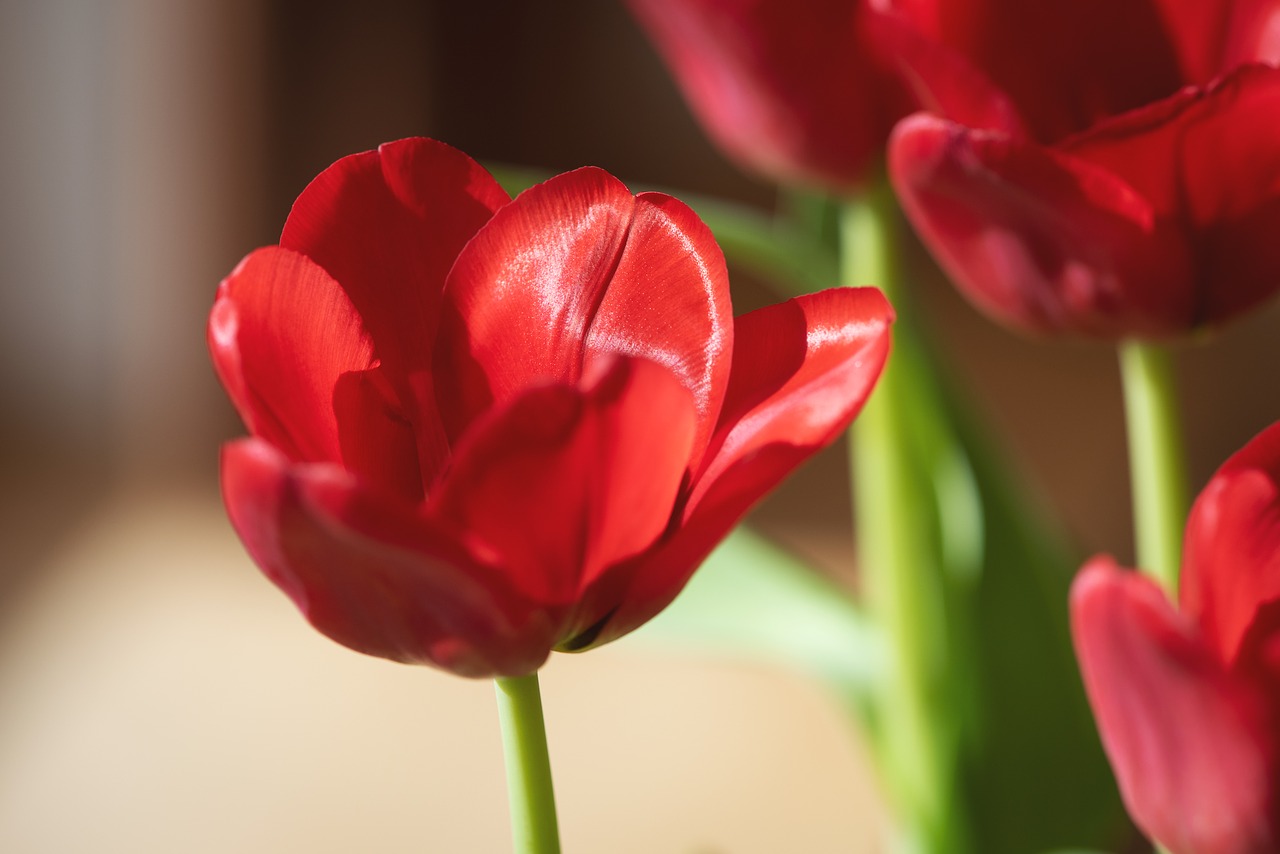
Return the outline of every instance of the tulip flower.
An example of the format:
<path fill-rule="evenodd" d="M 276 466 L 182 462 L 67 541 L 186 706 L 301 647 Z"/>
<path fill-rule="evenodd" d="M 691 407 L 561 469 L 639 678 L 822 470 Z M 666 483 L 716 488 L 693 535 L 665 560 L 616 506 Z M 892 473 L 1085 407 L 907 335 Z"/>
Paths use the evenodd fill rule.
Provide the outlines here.
<path fill-rule="evenodd" d="M 411 138 L 338 161 L 305 189 L 288 218 L 279 244 L 252 252 L 220 286 L 209 324 L 209 341 L 217 373 L 251 434 L 222 450 L 222 481 L 227 513 L 252 557 L 320 632 L 357 651 L 470 676 L 518 677 L 536 671 L 552 650 L 576 651 L 608 642 L 643 624 L 673 599 L 702 559 L 758 499 L 801 462 L 837 437 L 864 403 L 886 359 L 892 310 L 875 289 L 833 289 L 732 318 L 725 262 L 708 229 L 684 204 L 662 194 L 632 195 L 621 182 L 594 167 L 559 175 L 510 201 L 491 176 L 465 155 L 438 142 Z"/>
<path fill-rule="evenodd" d="M 848 190 L 859 188 L 880 158 L 886 138 L 895 121 L 912 107 L 907 92 L 876 50 L 876 34 L 868 4 L 851 0 L 808 0 L 799 4 L 782 0 L 629 0 L 629 5 L 672 70 L 688 102 L 710 137 L 739 164 L 778 182 Z"/>
<path fill-rule="evenodd" d="M 904 209 L 933 254 L 972 302 L 1001 322 L 1023 330 L 1118 339 L 1170 336 L 1228 320 L 1250 309 L 1280 288 L 1280 253 L 1272 236 L 1280 227 L 1280 71 L 1267 64 L 1280 58 L 1280 4 L 1271 0 L 1121 3 L 999 3 L 933 3 L 938 21 L 929 33 L 908 13 L 896 21 L 899 56 L 911 71 L 921 103 L 933 112 L 909 117 L 895 129 L 889 146 L 889 172 Z M 992 13 L 981 30 L 967 29 L 948 19 L 951 5 Z M 980 82 L 955 109 L 956 65 Z"/>
<path fill-rule="evenodd" d="M 1088 563 L 1074 583 L 1071 600 L 1073 637 L 1088 694 L 1127 807 L 1140 828 L 1174 854 L 1270 854 L 1280 847 L 1280 422 L 1259 435 L 1219 470 L 1195 503 L 1187 526 L 1179 608 L 1175 608 L 1150 579 L 1121 569 L 1107 556 Z"/>
<path fill-rule="evenodd" d="M 1104 0 L 823 0 L 798 4 L 775 0 L 629 0 L 710 136 L 737 162 L 776 181 L 852 194 L 875 172 L 896 121 L 921 109 L 893 132 L 888 154 L 891 179 L 910 220 L 950 276 L 976 305 L 999 320 L 1025 330 L 1105 337 L 1164 336 L 1227 320 L 1252 308 L 1280 285 L 1280 254 L 1268 236 L 1280 226 L 1280 75 L 1265 64 L 1280 59 L 1280 4 L 1272 0 L 1136 0 L 1120 3 Z"/>

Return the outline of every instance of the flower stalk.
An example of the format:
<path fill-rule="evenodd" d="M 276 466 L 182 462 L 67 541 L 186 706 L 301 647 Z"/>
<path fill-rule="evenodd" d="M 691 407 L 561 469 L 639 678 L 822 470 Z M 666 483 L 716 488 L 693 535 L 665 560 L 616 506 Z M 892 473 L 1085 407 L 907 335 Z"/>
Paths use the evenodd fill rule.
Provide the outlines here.
<path fill-rule="evenodd" d="M 917 505 L 915 462 L 910 438 L 908 402 L 910 374 L 900 352 L 891 358 L 878 386 L 850 434 L 857 556 L 868 611 L 887 641 L 887 667 L 874 707 L 881 767 L 905 824 L 907 850 L 922 844 L 948 822 L 941 746 L 935 721 L 936 694 L 933 640 L 938 636 L 936 560 L 919 528 L 922 513 Z M 893 194 L 885 184 L 843 205 L 840 222 L 842 284 L 876 283 L 894 303 L 899 294 L 898 219 Z M 904 336 L 895 334 L 895 346 L 901 346 Z"/>
<path fill-rule="evenodd" d="M 495 682 L 506 764 L 514 851 L 518 854 L 559 854 L 560 848 L 558 825 L 538 676 L 535 672 L 526 676 L 511 678 L 497 678 Z"/>
<path fill-rule="evenodd" d="M 1135 341 L 1121 343 L 1119 350 L 1127 428 L 1137 565 L 1160 584 L 1173 601 L 1177 601 L 1183 530 L 1186 522 L 1189 502 L 1184 444 L 1177 402 L 1176 384 L 1171 356 L 1168 350 L 1160 345 Z"/>

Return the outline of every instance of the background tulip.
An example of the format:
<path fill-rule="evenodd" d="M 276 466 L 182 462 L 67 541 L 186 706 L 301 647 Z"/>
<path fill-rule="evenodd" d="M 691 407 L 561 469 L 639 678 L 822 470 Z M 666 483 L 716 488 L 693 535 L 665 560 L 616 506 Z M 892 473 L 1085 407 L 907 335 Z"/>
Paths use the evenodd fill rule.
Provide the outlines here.
<path fill-rule="evenodd" d="M 1274 20 L 1280 13 L 1275 2 L 1097 4 L 1096 14 L 1082 13 L 1077 4 L 965 4 L 988 9 L 985 26 L 971 31 L 948 20 L 949 4 L 937 4 L 931 34 L 898 21 L 900 55 L 912 73 L 922 104 L 935 113 L 915 116 L 897 126 L 890 144 L 890 174 L 904 208 L 925 242 L 965 295 L 994 318 L 1024 330 L 1116 338 L 1166 336 L 1225 321 L 1255 306 L 1280 285 L 1280 259 L 1268 234 L 1280 227 L 1280 72 L 1266 64 L 1280 56 Z M 957 110 L 944 97 L 954 84 L 953 63 L 991 83 Z M 1017 7 L 1021 12 L 997 15 L 997 6 Z"/>
<path fill-rule="evenodd" d="M 663 194 L 632 195 L 618 180 L 595 168 L 560 175 L 510 201 L 478 164 L 440 143 L 417 138 L 343 159 L 319 176 L 297 200 L 278 246 L 255 251 L 221 284 L 208 335 L 218 373 L 253 436 L 223 449 L 223 490 L 230 518 L 253 557 L 321 632 L 359 651 L 472 676 L 518 676 L 536 671 L 552 649 L 579 650 L 616 638 L 646 621 L 673 599 L 701 560 L 755 502 L 801 461 L 839 435 L 867 396 L 887 356 L 891 308 L 876 290 L 833 289 L 732 319 L 724 260 L 706 227 L 684 205 Z"/>
<path fill-rule="evenodd" d="M 870 4 L 848 0 L 816 0 L 799 4 L 772 0 L 629 0 L 629 5 L 672 70 L 691 108 L 712 139 L 739 164 L 778 182 L 850 190 L 860 187 L 879 161 L 885 139 L 894 121 L 911 108 L 906 91 L 878 51 Z"/>
<path fill-rule="evenodd" d="M 974 303 L 1001 321 L 1031 331 L 1111 337 L 1169 335 L 1236 317 L 1272 293 L 1280 279 L 1280 261 L 1266 235 L 1280 227 L 1280 112 L 1274 103 L 1280 71 L 1253 66 L 1280 59 L 1280 5 L 1271 0 L 1189 3 L 1171 0 L 1060 2 L 917 0 L 826 0 L 798 5 L 774 0 L 631 0 L 630 6 L 652 36 L 708 134 L 736 161 L 784 185 L 803 184 L 843 193 L 857 191 L 874 172 L 895 122 L 917 109 L 925 112 L 896 128 L 890 146 L 890 174 L 907 214 L 942 266 Z"/>
<path fill-rule="evenodd" d="M 1264 854 L 1280 847 L 1280 755 L 1276 738 L 1280 714 L 1280 670 L 1277 666 L 1280 588 L 1280 427 L 1278 423 L 1257 437 L 1220 469 L 1195 503 L 1188 526 L 1179 610 L 1174 608 L 1151 580 L 1119 569 L 1110 558 L 1097 558 L 1086 566 L 1074 584 L 1071 603 L 1074 638 L 1087 690 L 1128 808 L 1140 827 L 1175 854 Z"/>

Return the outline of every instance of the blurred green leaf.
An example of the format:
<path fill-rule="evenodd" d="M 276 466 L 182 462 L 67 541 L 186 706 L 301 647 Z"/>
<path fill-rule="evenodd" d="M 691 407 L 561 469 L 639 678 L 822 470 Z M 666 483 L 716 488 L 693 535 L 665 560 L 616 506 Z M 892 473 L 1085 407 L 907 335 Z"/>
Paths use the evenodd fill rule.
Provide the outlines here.
<path fill-rule="evenodd" d="M 633 642 L 654 644 L 735 658 L 772 663 L 819 678 L 834 689 L 842 699 L 856 707 L 862 703 L 882 663 L 880 639 L 844 591 L 793 556 L 744 526 L 737 529 L 714 551 L 673 604 L 652 621 L 632 635 Z"/>
<path fill-rule="evenodd" d="M 962 398 L 947 391 L 931 365 L 927 341 L 920 338 L 916 323 L 899 321 L 897 355 L 914 375 L 911 423 L 918 456 L 931 472 L 945 571 L 948 640 L 965 663 L 954 670 L 968 683 L 951 685 L 952 708 L 965 719 L 957 784 L 976 853 L 1016 854 L 1072 846 L 1103 846 L 1125 831 L 1125 819 L 1114 780 L 1096 733 L 1071 648 L 1067 609 L 1069 584 L 1081 560 L 1055 537 L 1028 496 Z M 900 318 L 912 315 L 900 307 Z"/>

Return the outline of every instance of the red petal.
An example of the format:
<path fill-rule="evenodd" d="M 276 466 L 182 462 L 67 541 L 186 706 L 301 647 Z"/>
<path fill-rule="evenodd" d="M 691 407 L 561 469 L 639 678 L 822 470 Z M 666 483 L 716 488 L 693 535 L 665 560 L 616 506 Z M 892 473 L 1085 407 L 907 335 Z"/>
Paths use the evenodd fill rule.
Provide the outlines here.
<path fill-rule="evenodd" d="M 496 215 L 466 248 L 450 275 L 438 346 L 438 394 L 450 436 L 456 439 L 491 404 L 508 400 L 532 384 L 548 382 L 576 383 L 590 357 L 620 353 L 645 357 L 668 368 L 685 383 L 694 396 L 701 422 L 711 424 L 717 417 L 727 380 L 732 334 L 727 274 L 722 255 L 709 231 L 687 207 L 666 196 L 647 194 L 635 199 L 622 184 L 601 170 L 588 168 L 565 174 L 527 191 Z M 704 446 L 711 427 L 700 427 L 699 443 Z"/>
<path fill-rule="evenodd" d="M 1117 174 L 1150 201 L 1159 217 L 1175 219 L 1185 227 L 1190 251 L 1197 263 L 1196 322 L 1219 322 L 1247 310 L 1280 288 L 1280 244 L 1273 238 L 1280 230 L 1280 69 L 1250 65 L 1204 90 L 1186 90 L 1176 97 L 1109 122 L 1069 143 L 1069 153 Z"/>
<path fill-rule="evenodd" d="M 1196 501 L 1188 523 L 1181 593 L 1183 609 L 1198 621 L 1207 640 L 1227 665 L 1235 663 L 1242 652 L 1241 646 L 1263 607 L 1280 599 L 1280 423 L 1262 432 L 1224 464 Z"/>
<path fill-rule="evenodd" d="M 286 249 L 267 247 L 249 255 L 220 285 L 208 328 L 209 345 L 217 372 L 250 432 L 280 448 L 293 460 L 340 462 L 343 458 L 334 401 L 335 389 L 341 377 L 369 369 L 373 362 L 372 346 L 362 329 L 361 319 L 338 284 L 309 259 Z"/>
<path fill-rule="evenodd" d="M 927 24 L 901 12 L 868 15 L 868 30 L 876 34 L 876 42 L 892 64 L 898 68 L 907 88 L 911 91 L 920 109 L 970 127 L 1003 131 L 1014 136 L 1024 136 L 1026 132 L 1016 106 L 979 68 L 973 65 L 960 53 L 926 34 Z"/>
<path fill-rule="evenodd" d="M 223 496 L 233 525 L 257 564 L 293 601 L 318 631 L 357 651 L 402 662 L 431 664 L 462 676 L 524 675 L 537 669 L 549 654 L 558 617 L 535 608 L 499 584 L 492 570 L 476 561 L 456 541 L 414 512 L 410 504 L 385 499 L 360 487 L 344 472 L 330 465 L 293 465 L 263 441 L 249 439 L 224 446 L 222 465 Z"/>
<path fill-rule="evenodd" d="M 968 0 L 896 0 L 900 16 L 910 19 L 923 36 L 937 44 L 936 51 L 959 55 L 1012 101 L 1035 138 L 1046 143 L 1090 126 L 1099 118 L 1130 109 L 1176 90 L 1183 83 L 1175 57 L 1158 14 L 1148 3 L 1105 0 Z"/>
<path fill-rule="evenodd" d="M 1073 585 L 1071 600 L 1072 630 L 1086 689 L 1128 810 L 1140 827 L 1175 854 L 1264 854 L 1275 851 L 1280 842 L 1274 827 L 1276 776 L 1271 741 L 1258 721 L 1255 698 L 1245 686 L 1230 677 L 1196 635 L 1190 621 L 1176 613 L 1152 581 L 1120 569 L 1108 557 L 1089 562 Z"/>
<path fill-rule="evenodd" d="M 629 4 L 671 68 L 689 104 L 711 137 L 740 163 L 784 184 L 798 183 L 843 189 L 856 188 L 875 164 L 893 121 L 909 109 L 905 94 L 891 73 L 877 62 L 872 39 L 859 29 L 863 4 L 839 0 L 808 0 L 804 3 L 770 0 L 630 0 Z"/>
<path fill-rule="evenodd" d="M 1280 63 L 1280 7 L 1272 0 L 1236 0 L 1232 6 L 1232 13 L 1226 37 L 1226 45 L 1221 70 L 1225 72 L 1236 66 L 1253 62 L 1261 62 L 1273 65 Z"/>
<path fill-rule="evenodd" d="M 1280 9 L 1273 0 L 1235 0 L 1231 2 L 1205 2 L 1201 0 L 1157 0 L 1156 4 L 1165 19 L 1170 36 L 1178 52 L 1184 77 L 1189 82 L 1202 86 L 1238 65 L 1259 61 L 1273 63 L 1280 59 Z"/>
<path fill-rule="evenodd" d="M 700 496 L 724 471 L 773 444 L 789 445 L 810 454 L 832 442 L 855 417 L 879 377 L 889 351 L 893 309 L 876 288 L 836 288 L 753 311 L 737 319 L 732 374 L 712 456 L 696 482 L 690 507 L 695 510 Z M 772 488 L 784 473 L 759 487 L 760 495 Z"/>
<path fill-rule="evenodd" d="M 942 265 L 970 299 L 999 320 L 1030 331 L 1109 336 L 1170 333 L 1190 328 L 1194 306 L 1185 244 L 1159 221 L 1151 204 L 1120 178 L 1090 163 L 993 132 L 973 131 L 944 120 L 918 114 L 900 123 L 890 142 L 890 172 L 904 210 Z"/>
<path fill-rule="evenodd" d="M 462 247 L 509 197 L 490 175 L 463 153 L 433 140 L 417 138 L 385 144 L 380 149 L 343 158 L 321 173 L 300 195 L 285 225 L 280 244 L 311 257 L 341 284 L 363 319 L 392 382 L 406 402 L 420 434 L 421 451 L 428 478 L 442 465 L 448 450 L 437 418 L 430 376 L 433 337 L 445 278 Z"/>
<path fill-rule="evenodd" d="M 889 348 L 892 310 L 878 290 L 866 289 L 832 289 L 759 310 L 738 318 L 732 379 L 712 457 L 696 482 L 682 524 L 657 549 L 608 573 L 589 599 L 624 599 L 623 607 L 609 619 L 594 642 L 603 643 L 627 633 L 647 621 L 673 600 L 705 557 L 754 504 L 810 456 L 833 441 L 848 426 L 867 398 L 883 367 Z"/>
<path fill-rule="evenodd" d="M 333 404 L 338 422 L 338 429 L 344 467 L 366 483 L 395 494 L 410 502 L 422 501 L 424 494 L 424 483 L 421 473 L 414 427 L 402 413 L 398 396 L 379 367 L 362 372 L 351 372 L 339 377 L 333 395 Z"/>
<path fill-rule="evenodd" d="M 667 370 L 647 360 L 619 357 L 609 363 L 600 362 L 581 387 L 550 385 L 532 388 L 486 415 L 459 444 L 453 467 L 432 498 L 431 512 L 445 523 L 468 532 L 493 550 L 494 558 L 510 572 L 510 583 L 534 601 L 571 605 L 600 571 L 645 549 L 668 527 L 686 471 L 696 423 L 690 394 Z"/>

